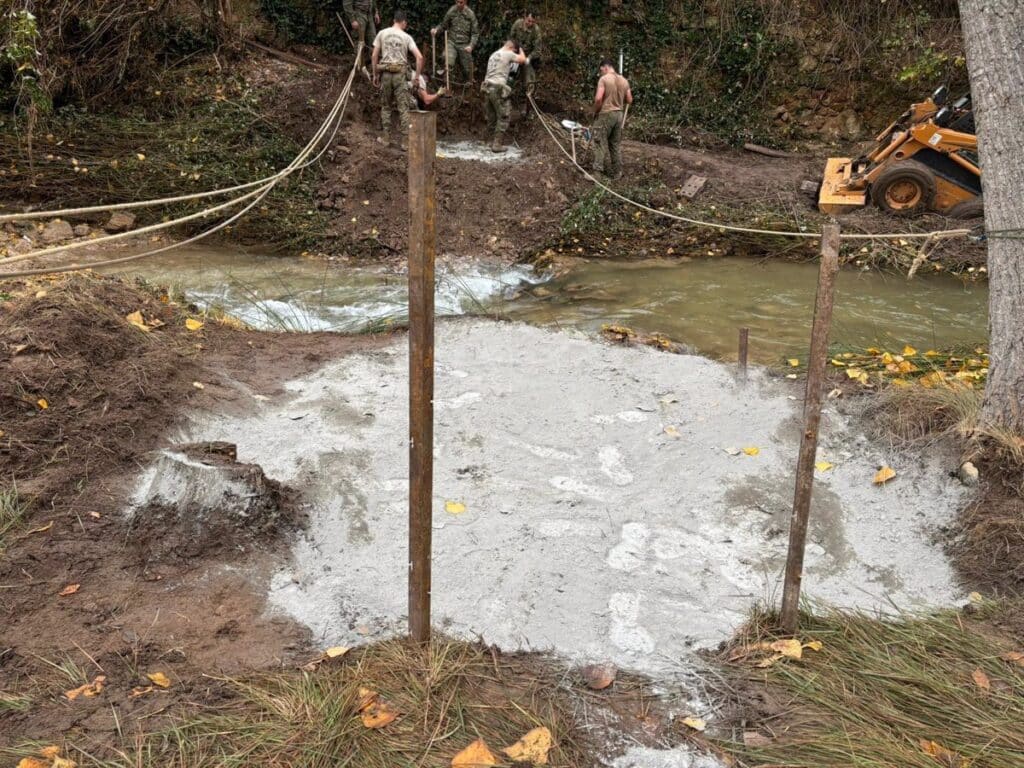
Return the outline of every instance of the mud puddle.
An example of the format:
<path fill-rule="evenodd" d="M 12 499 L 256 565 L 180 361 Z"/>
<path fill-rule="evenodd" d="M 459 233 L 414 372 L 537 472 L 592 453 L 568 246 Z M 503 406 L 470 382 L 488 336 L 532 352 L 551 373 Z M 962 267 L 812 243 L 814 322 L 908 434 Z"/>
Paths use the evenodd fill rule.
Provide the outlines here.
<path fill-rule="evenodd" d="M 751 360 L 771 364 L 806 349 L 817 277 L 817 265 L 777 261 L 759 262 L 739 257 L 685 262 L 654 260 L 640 262 L 584 261 L 552 280 L 526 267 L 477 264 L 466 266 L 441 265 L 438 270 L 436 305 L 438 315 L 499 315 L 540 326 L 598 332 L 604 324 L 621 324 L 643 332 L 660 332 L 706 356 L 727 359 L 735 356 L 737 328 L 750 327 Z M 407 289 L 405 276 L 383 268 L 340 266 L 313 259 L 273 257 L 240 251 L 203 249 L 178 252 L 135 266 L 128 272 L 181 290 L 197 304 L 219 306 L 257 328 L 300 331 L 329 330 L 357 332 L 407 320 Z M 902 348 L 904 344 L 926 349 L 976 343 L 987 338 L 987 286 L 944 276 L 928 276 L 909 281 L 898 275 L 845 270 L 839 275 L 831 342 L 852 347 Z"/>

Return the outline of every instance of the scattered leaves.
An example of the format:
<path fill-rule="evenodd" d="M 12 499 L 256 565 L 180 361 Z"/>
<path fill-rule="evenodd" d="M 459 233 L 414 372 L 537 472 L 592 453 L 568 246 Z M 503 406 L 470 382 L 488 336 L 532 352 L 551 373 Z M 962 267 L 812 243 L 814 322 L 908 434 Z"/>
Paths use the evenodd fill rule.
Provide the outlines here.
<path fill-rule="evenodd" d="M 897 474 L 895 470 L 884 464 L 876 473 L 872 482 L 877 485 L 882 485 L 896 477 Z"/>
<path fill-rule="evenodd" d="M 682 719 L 681 723 L 692 729 L 701 732 L 706 731 L 706 721 L 697 717 L 689 716 Z"/>
<path fill-rule="evenodd" d="M 171 686 L 171 682 L 164 673 L 157 671 L 159 672 L 149 673 L 146 676 L 153 684 L 161 688 L 167 689 Z"/>
<path fill-rule="evenodd" d="M 76 583 L 65 586 L 57 595 L 63 597 L 72 595 L 78 592 L 81 586 L 80 584 Z"/>
<path fill-rule="evenodd" d="M 95 697 L 101 693 L 104 687 L 106 676 L 100 675 L 91 682 L 74 689 L 65 692 L 65 697 L 69 700 L 74 700 L 80 697 L 89 698 Z"/>
<path fill-rule="evenodd" d="M 138 310 L 125 316 L 126 321 L 133 326 L 144 332 L 150 332 L 150 328 L 144 321 L 141 311 Z"/>
<path fill-rule="evenodd" d="M 582 668 L 581 673 L 587 687 L 593 690 L 604 690 L 613 684 L 617 675 L 617 668 L 610 663 L 589 665 Z"/>
<path fill-rule="evenodd" d="M 197 331 L 202 329 L 205 324 L 201 321 L 190 317 L 185 319 L 185 325 L 188 331 Z"/>
<path fill-rule="evenodd" d="M 399 713 L 382 700 L 377 692 L 367 688 L 360 688 L 358 692 L 359 697 L 357 706 L 363 725 L 370 729 L 377 729 L 385 727 L 396 719 Z"/>
<path fill-rule="evenodd" d="M 528 762 L 535 765 L 546 765 L 548 761 L 548 754 L 552 745 L 552 736 L 550 730 L 544 726 L 532 729 L 528 732 L 514 744 L 502 750 L 513 762 Z"/>
<path fill-rule="evenodd" d="M 482 739 L 477 739 L 453 757 L 451 764 L 453 768 L 487 768 L 498 765 L 497 759 Z"/>
<path fill-rule="evenodd" d="M 57 746 L 48 746 L 40 749 L 38 753 L 39 757 L 34 756 L 22 758 L 18 763 L 16 768 L 76 768 L 77 764 L 71 760 L 60 756 L 61 749 Z"/>

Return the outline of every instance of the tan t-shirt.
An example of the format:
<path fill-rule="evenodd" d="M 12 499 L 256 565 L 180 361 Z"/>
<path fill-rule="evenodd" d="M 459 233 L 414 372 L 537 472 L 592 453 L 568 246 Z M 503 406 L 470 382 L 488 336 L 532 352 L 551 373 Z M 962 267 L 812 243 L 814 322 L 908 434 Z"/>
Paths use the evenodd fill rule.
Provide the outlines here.
<path fill-rule="evenodd" d="M 487 84 L 498 85 L 506 85 L 511 68 L 517 57 L 517 53 L 504 47 L 497 50 L 489 57 L 486 74 L 484 79 Z"/>
<path fill-rule="evenodd" d="M 610 72 L 600 78 L 599 83 L 604 85 L 605 94 L 601 109 L 601 112 L 622 111 L 626 102 L 626 97 L 629 90 L 629 84 L 627 79 L 616 73 Z"/>
<path fill-rule="evenodd" d="M 402 30 L 394 27 L 389 27 L 379 32 L 374 42 L 374 47 L 380 47 L 379 62 L 380 66 L 391 65 L 406 65 L 408 61 L 408 55 L 416 51 L 417 47 L 412 37 Z"/>

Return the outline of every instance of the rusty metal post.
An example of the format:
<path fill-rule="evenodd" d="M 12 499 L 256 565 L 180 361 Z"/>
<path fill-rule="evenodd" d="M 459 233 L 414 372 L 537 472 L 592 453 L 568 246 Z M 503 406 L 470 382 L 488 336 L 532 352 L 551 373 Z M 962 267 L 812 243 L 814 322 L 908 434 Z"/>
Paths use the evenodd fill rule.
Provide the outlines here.
<path fill-rule="evenodd" d="M 781 621 L 783 630 L 790 634 L 796 634 L 804 558 L 821 412 L 822 396 L 828 351 L 828 339 L 833 307 L 835 278 L 838 271 L 838 259 L 840 243 L 840 228 L 838 224 L 825 224 L 822 234 L 820 266 L 810 345 L 803 416 L 804 422 L 799 450 L 782 604 Z"/>
<path fill-rule="evenodd" d="M 410 405 L 409 436 L 409 634 L 415 640 L 424 644 L 430 640 L 431 562 L 433 455 L 434 336 L 435 228 L 436 207 L 435 176 L 436 113 L 415 111 L 411 113 L 409 131 L 409 202 L 411 223 L 409 241 L 409 383 Z"/>
<path fill-rule="evenodd" d="M 741 377 L 746 378 L 748 365 L 748 351 L 749 331 L 749 327 L 740 327 L 738 337 L 738 360 L 739 370 Z"/>

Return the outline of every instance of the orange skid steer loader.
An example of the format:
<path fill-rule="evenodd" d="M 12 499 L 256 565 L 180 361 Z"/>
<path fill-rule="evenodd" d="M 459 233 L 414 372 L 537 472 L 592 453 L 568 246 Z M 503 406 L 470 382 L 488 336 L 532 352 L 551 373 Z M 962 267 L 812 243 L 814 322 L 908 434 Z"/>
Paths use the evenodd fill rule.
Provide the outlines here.
<path fill-rule="evenodd" d="M 981 181 L 973 114 L 969 94 L 946 106 L 947 92 L 943 86 L 922 103 L 912 105 L 909 110 L 877 136 L 875 145 L 869 153 L 856 159 L 833 157 L 828 160 L 819 195 L 819 208 L 823 213 L 836 214 L 846 213 L 865 205 L 869 197 L 879 208 L 895 215 L 908 216 L 934 211 L 956 218 L 968 218 L 982 214 Z"/>

